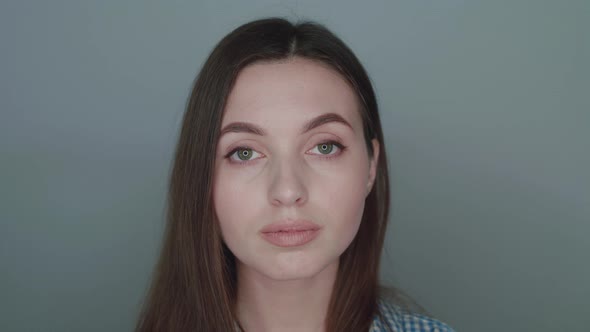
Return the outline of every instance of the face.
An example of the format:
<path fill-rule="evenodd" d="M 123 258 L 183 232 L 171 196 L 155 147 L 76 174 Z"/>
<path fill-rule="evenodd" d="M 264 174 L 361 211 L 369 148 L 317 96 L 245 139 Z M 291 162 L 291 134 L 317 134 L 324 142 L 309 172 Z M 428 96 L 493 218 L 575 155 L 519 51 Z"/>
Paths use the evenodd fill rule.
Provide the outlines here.
<path fill-rule="evenodd" d="M 225 243 L 236 257 L 238 269 L 249 269 L 274 280 L 291 280 L 314 276 L 330 265 L 338 262 L 339 257 L 353 240 L 359 228 L 366 198 L 373 184 L 379 149 L 377 140 L 373 140 L 374 158 L 369 158 L 363 134 L 363 126 L 358 107 L 358 101 L 354 91 L 337 72 L 318 62 L 297 57 L 286 61 L 252 64 L 241 71 L 228 99 L 222 123 L 222 132 L 217 149 L 213 192 L 214 206 Z M 313 240 L 302 245 L 286 247 L 276 245 L 264 239 L 260 231 L 267 225 L 292 220 L 308 220 L 321 227 Z"/>

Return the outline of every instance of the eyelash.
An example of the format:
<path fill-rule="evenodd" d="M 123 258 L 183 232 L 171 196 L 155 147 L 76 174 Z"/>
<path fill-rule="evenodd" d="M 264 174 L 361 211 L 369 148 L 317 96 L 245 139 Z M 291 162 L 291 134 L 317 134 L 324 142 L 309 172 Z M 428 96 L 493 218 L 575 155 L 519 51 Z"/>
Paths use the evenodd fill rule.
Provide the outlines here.
<path fill-rule="evenodd" d="M 318 146 L 324 144 L 330 144 L 336 146 L 339 150 L 337 153 L 328 155 L 316 155 L 321 159 L 326 160 L 330 160 L 336 158 L 342 154 L 342 152 L 346 150 L 346 146 L 345 146 L 338 142 L 333 140 L 329 140 L 318 143 L 314 147 L 314 148 Z M 230 151 L 230 152 L 226 154 L 224 158 L 227 159 L 230 163 L 235 164 L 241 166 L 247 165 L 255 161 L 257 159 L 244 161 L 239 161 L 231 160 L 231 156 L 240 150 L 253 149 L 247 146 L 238 146 Z"/>

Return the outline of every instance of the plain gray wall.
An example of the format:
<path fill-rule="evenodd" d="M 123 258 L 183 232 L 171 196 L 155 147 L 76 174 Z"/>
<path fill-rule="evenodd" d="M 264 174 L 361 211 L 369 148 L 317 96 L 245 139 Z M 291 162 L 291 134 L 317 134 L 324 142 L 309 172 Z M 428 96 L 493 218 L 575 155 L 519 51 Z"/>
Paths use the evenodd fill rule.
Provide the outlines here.
<path fill-rule="evenodd" d="M 168 171 L 185 103 L 192 81 L 214 44 L 233 28 L 251 19 L 274 15 L 313 19 L 328 26 L 348 43 L 367 68 L 378 94 L 392 175 L 392 214 L 381 278 L 405 290 L 434 315 L 462 331 L 587 331 L 590 324 L 590 173 L 590 44 L 590 2 L 586 1 L 320 1 L 3 1 L 0 5 L 0 207 L 0 331 L 131 331 L 160 245 Z"/>

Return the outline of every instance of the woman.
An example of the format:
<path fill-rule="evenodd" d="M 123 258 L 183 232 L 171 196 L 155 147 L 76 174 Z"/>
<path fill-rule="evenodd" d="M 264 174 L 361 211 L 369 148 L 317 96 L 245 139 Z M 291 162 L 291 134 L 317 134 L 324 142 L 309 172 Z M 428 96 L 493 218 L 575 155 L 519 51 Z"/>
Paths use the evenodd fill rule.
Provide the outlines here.
<path fill-rule="evenodd" d="M 451 330 L 447 325 L 422 315 L 412 314 L 387 301 L 378 284 L 379 261 L 388 217 L 389 187 L 385 149 L 375 96 L 367 74 L 355 56 L 343 42 L 321 25 L 308 22 L 294 25 L 283 19 L 263 19 L 245 24 L 227 35 L 214 49 L 196 79 L 183 121 L 170 181 L 168 220 L 163 249 L 137 331 L 394 331 Z"/>

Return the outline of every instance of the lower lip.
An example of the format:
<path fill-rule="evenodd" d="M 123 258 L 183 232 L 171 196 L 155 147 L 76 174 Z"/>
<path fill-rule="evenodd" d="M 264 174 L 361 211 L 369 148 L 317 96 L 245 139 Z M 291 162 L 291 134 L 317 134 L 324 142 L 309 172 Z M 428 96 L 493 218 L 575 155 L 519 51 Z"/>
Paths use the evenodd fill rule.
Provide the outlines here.
<path fill-rule="evenodd" d="M 266 233 L 261 234 L 264 239 L 273 244 L 277 246 L 284 247 L 290 247 L 301 246 L 313 240 L 318 234 L 320 230 L 316 228 L 315 230 L 293 231 L 280 232 Z"/>

